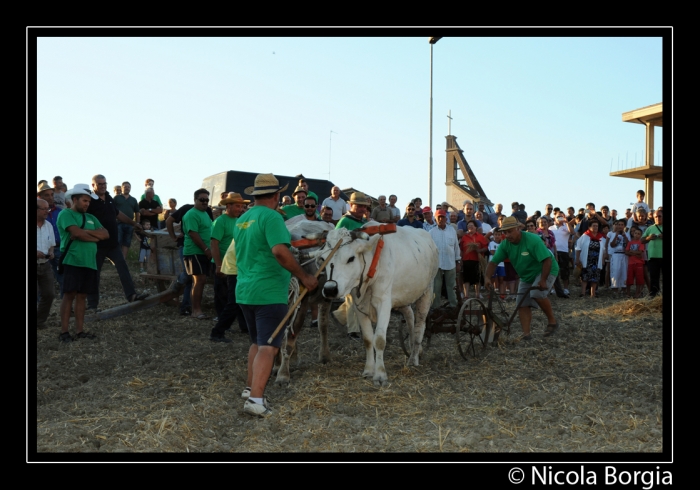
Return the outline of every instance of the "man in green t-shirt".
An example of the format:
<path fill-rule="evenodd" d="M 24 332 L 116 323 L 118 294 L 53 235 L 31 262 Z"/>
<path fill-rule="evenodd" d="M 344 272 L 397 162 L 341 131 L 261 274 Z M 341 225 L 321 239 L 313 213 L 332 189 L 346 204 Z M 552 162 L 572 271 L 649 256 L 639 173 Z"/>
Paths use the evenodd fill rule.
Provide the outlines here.
<path fill-rule="evenodd" d="M 663 209 L 658 209 L 654 214 L 655 224 L 646 228 L 641 240 L 645 245 L 646 243 L 648 260 L 647 265 L 650 276 L 650 297 L 655 297 L 660 291 L 660 278 L 663 273 Z"/>
<path fill-rule="evenodd" d="M 246 208 L 250 200 L 243 200 L 239 193 L 229 192 L 226 197 L 219 202 L 219 206 L 226 206 L 225 212 L 215 220 L 212 226 L 211 241 L 212 261 L 215 265 L 216 272 L 214 290 L 214 299 L 217 316 L 217 323 L 211 330 L 210 341 L 231 343 L 231 339 L 225 337 L 224 333 L 226 329 L 230 327 L 232 322 L 235 318 L 235 313 L 238 309 L 235 294 L 236 277 L 234 274 L 233 278 L 222 270 L 223 260 L 232 242 L 236 222 Z M 222 323 L 223 317 L 230 318 L 230 323 L 227 321 Z M 230 290 L 229 286 L 232 282 L 234 291 Z M 223 313 L 228 309 L 228 314 Z"/>
<path fill-rule="evenodd" d="M 371 205 L 371 201 L 363 192 L 356 192 L 351 194 L 349 201 L 350 207 L 349 211 L 340 219 L 336 225 L 336 229 L 343 228 L 350 230 L 361 228 L 367 221 L 363 217 L 367 210 Z M 333 314 L 338 321 L 343 325 L 347 324 L 347 334 L 349 339 L 356 340 L 361 340 L 359 320 L 352 304 L 352 299 L 351 295 L 347 295 L 346 300 Z"/>
<path fill-rule="evenodd" d="M 212 258 L 212 252 L 210 248 L 210 243 L 212 228 L 212 221 L 206 211 L 209 201 L 209 192 L 202 188 L 194 192 L 194 207 L 187 212 L 182 219 L 182 230 L 184 234 L 183 259 L 186 271 L 193 279 L 191 296 L 192 308 L 192 317 L 201 320 L 209 318 L 202 312 L 201 303 L 204 288 L 209 270 L 209 265 Z"/>
<path fill-rule="evenodd" d="M 298 186 L 293 193 L 293 197 L 296 203 L 282 207 L 282 211 L 284 214 L 284 222 L 294 217 L 304 214 L 304 203 L 307 196 L 307 192 L 302 186 Z"/>
<path fill-rule="evenodd" d="M 249 351 L 247 385 L 242 394 L 245 400 L 244 413 L 268 418 L 272 413 L 263 397 L 265 388 L 284 334 L 281 330 L 269 345 L 269 339 L 288 311 L 287 301 L 290 277 L 293 273 L 310 292 L 318 286 L 317 279 L 303 270 L 289 250 L 291 237 L 281 216 L 277 211 L 279 196 L 288 186 L 281 187 L 273 174 L 258 174 L 254 185 L 245 189 L 245 193 L 255 197 L 255 205 L 237 220 L 234 235 L 238 278 L 236 288 L 236 298 L 245 316 L 251 342 Z"/>
<path fill-rule="evenodd" d="M 548 324 L 544 337 L 550 336 L 558 329 L 558 324 L 553 314 L 552 307 L 547 295 L 555 282 L 559 269 L 558 265 L 552 254 L 548 249 L 539 235 L 532 233 L 521 233 L 519 222 L 515 217 L 511 216 L 504 219 L 499 231 L 504 233 L 505 240 L 500 243 L 486 269 L 485 275 L 486 281 L 485 287 L 489 289 L 494 288 L 490 279 L 495 272 L 497 264 L 508 258 L 520 277 L 520 283 L 518 291 L 518 298 L 520 306 L 518 310 L 524 340 L 531 340 L 530 327 L 532 315 L 531 307 L 539 306 L 548 318 Z"/>
<path fill-rule="evenodd" d="M 348 212 L 340 219 L 336 225 L 336 228 L 345 228 L 349 230 L 360 228 L 367 222 L 363 217 L 367 210 L 371 205 L 371 201 L 363 192 L 356 192 L 351 194 L 349 202 L 350 208 Z"/>
<path fill-rule="evenodd" d="M 78 184 L 65 195 L 72 202 L 71 207 L 65 209 L 58 215 L 57 226 L 61 239 L 62 262 L 64 267 L 63 299 L 60 307 L 61 327 L 60 341 L 67 342 L 83 338 L 94 339 L 95 335 L 83 331 L 87 295 L 98 293 L 98 274 L 96 258 L 97 250 L 96 242 L 109 239 L 109 234 L 96 217 L 86 212 L 92 199 L 99 199 L 88 184 Z M 76 336 L 72 337 L 68 330 L 72 308 L 75 314 Z"/>

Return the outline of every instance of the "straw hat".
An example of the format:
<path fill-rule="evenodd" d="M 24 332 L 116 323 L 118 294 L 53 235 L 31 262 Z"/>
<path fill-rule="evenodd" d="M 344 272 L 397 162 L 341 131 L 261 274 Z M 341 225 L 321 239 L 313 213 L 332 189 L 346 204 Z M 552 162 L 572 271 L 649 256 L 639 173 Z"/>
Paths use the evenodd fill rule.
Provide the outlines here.
<path fill-rule="evenodd" d="M 254 196 L 257 195 L 270 194 L 286 190 L 289 184 L 282 187 L 280 187 L 277 179 L 271 174 L 258 174 L 255 179 L 254 186 L 247 187 L 244 191 L 245 194 Z"/>
<path fill-rule="evenodd" d="M 43 192 L 49 190 L 53 192 L 53 188 L 52 188 L 46 183 L 42 183 L 41 185 L 37 187 L 37 196 Z"/>
<path fill-rule="evenodd" d="M 306 190 L 303 186 L 299 185 L 300 186 L 297 186 L 292 194 L 292 196 L 295 196 L 297 193 L 302 192 L 303 192 L 308 195 L 307 191 Z"/>
<path fill-rule="evenodd" d="M 505 230 L 519 227 L 520 223 L 515 217 L 509 216 L 504 219 L 501 226 L 500 225 L 500 230 L 503 231 Z"/>
<path fill-rule="evenodd" d="M 244 200 L 241 195 L 241 194 L 233 192 L 229 192 L 226 198 L 222 199 L 219 203 L 219 206 L 224 206 L 228 204 L 247 204 L 251 202 L 250 200 Z"/>
<path fill-rule="evenodd" d="M 351 204 L 357 204 L 362 205 L 371 206 L 371 201 L 364 193 L 360 192 L 355 192 L 351 194 L 350 199 L 348 202 Z"/>

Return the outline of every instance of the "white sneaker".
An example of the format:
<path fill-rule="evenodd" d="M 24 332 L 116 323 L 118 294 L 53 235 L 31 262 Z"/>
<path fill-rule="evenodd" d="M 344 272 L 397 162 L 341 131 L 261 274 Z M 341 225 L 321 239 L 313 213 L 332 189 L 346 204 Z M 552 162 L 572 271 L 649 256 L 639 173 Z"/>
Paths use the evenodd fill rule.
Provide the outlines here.
<path fill-rule="evenodd" d="M 241 398 L 245 399 L 246 400 L 250 397 L 251 389 L 250 387 L 246 387 L 241 394 Z"/>
<path fill-rule="evenodd" d="M 253 400 L 247 399 L 244 404 L 244 411 L 245 413 L 263 418 L 269 417 L 274 413 L 268 408 L 266 399 L 263 399 L 263 404 L 259 404 L 252 401 Z"/>

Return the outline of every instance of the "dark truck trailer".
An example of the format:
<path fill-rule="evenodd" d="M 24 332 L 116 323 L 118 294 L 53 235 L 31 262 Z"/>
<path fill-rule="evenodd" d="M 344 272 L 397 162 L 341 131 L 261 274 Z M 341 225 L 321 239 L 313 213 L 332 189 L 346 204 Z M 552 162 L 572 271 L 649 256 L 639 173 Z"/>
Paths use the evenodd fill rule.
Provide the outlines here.
<path fill-rule="evenodd" d="M 239 193 L 246 199 L 253 199 L 244 193 L 245 189 L 254 185 L 255 177 L 259 174 L 256 172 L 230 171 L 225 171 L 205 178 L 201 186 L 210 192 L 210 205 L 217 206 L 222 192 L 235 192 Z M 298 184 L 299 178 L 304 178 L 309 186 L 309 190 L 314 192 L 319 198 L 319 206 L 323 200 L 331 195 L 331 190 L 334 185 L 331 181 L 318 179 L 308 178 L 300 174 L 296 176 L 275 175 L 281 186 L 289 184 L 288 188 L 281 194 L 280 198 L 285 195 L 291 196 Z M 349 199 L 341 190 L 341 197 L 346 201 Z"/>

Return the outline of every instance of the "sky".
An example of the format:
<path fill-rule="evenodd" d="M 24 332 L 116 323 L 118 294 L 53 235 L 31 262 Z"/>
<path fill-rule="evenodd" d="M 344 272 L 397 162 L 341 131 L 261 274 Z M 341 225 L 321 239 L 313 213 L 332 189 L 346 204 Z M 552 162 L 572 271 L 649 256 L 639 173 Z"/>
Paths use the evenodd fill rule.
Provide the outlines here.
<path fill-rule="evenodd" d="M 103 30 L 104 37 L 39 37 L 37 41 L 36 146 L 37 180 L 61 175 L 68 186 L 89 182 L 95 173 L 105 174 L 109 187 L 130 180 L 134 197 L 140 198 L 146 177 L 155 179 L 155 191 L 163 200 L 174 197 L 180 205 L 194 201 L 192 195 L 206 177 L 227 170 L 234 170 L 329 179 L 342 188 L 353 187 L 374 196 L 396 194 L 401 208 L 412 198 L 420 196 L 427 205 L 430 152 L 430 47 L 427 37 L 167 37 L 168 30 L 144 31 L 144 37 L 107 37 L 119 31 Z M 495 203 L 523 202 L 530 214 L 546 205 L 583 207 L 589 201 L 622 211 L 631 205 L 644 181 L 609 176 L 610 172 L 644 164 L 645 126 L 622 122 L 622 113 L 663 101 L 662 37 L 618 37 L 635 31 L 610 30 L 610 37 L 531 37 L 548 31 L 503 31 L 528 37 L 498 37 L 499 31 L 488 30 L 489 37 L 444 36 L 433 47 L 433 205 L 445 199 L 445 137 L 448 133 L 448 110 L 452 115 L 451 130 L 488 198 Z M 655 162 L 663 165 L 663 128 L 655 128 Z M 663 204 L 662 184 L 655 183 L 655 208 Z M 458 31 L 473 36 L 481 31 Z"/>

